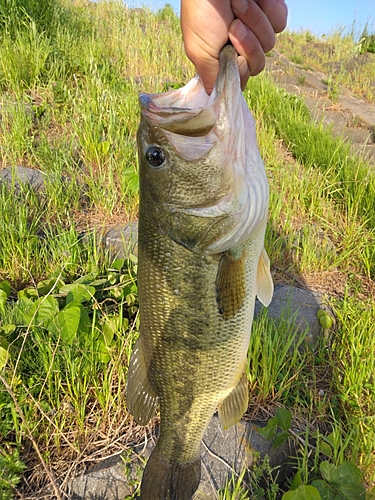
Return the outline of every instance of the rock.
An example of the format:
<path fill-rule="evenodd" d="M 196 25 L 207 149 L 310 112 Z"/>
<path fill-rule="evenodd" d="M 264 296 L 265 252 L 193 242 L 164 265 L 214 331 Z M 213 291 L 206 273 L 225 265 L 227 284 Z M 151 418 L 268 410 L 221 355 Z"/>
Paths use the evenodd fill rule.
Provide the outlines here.
<path fill-rule="evenodd" d="M 280 284 L 275 286 L 274 296 L 271 303 L 266 310 L 269 317 L 276 321 L 283 317 L 288 317 L 293 318 L 294 325 L 297 331 L 302 333 L 306 331 L 306 336 L 305 340 L 308 345 L 315 346 L 322 334 L 322 328 L 317 316 L 318 310 L 325 307 L 324 302 L 324 296 L 320 293 L 288 285 Z M 266 308 L 256 299 L 255 310 L 255 315 L 257 315 Z"/>
<path fill-rule="evenodd" d="M 124 224 L 119 224 L 103 231 L 101 239 L 103 245 L 108 248 L 113 258 L 127 258 L 131 254 L 137 255 L 138 225 L 138 221 L 135 221 Z"/>
<path fill-rule="evenodd" d="M 126 496 L 132 494 L 129 485 L 129 480 L 125 474 L 125 467 L 120 455 L 118 455 L 103 462 L 89 473 L 79 477 L 74 478 L 70 485 L 70 496 L 71 500 L 84 500 L 88 499 L 97 500 L 123 500 Z"/>
<path fill-rule="evenodd" d="M 22 188 L 31 188 L 38 194 L 45 193 L 48 183 L 52 183 L 58 179 L 54 174 L 45 174 L 39 170 L 21 166 L 15 167 L 7 167 L 1 170 L 0 171 L 0 183 L 3 182 L 7 185 L 7 187 L 16 191 L 21 191 Z M 88 204 L 89 200 L 87 193 L 87 185 L 83 184 L 79 185 L 80 191 L 80 202 L 82 206 Z M 62 176 L 61 181 L 66 184 L 73 181 L 67 177 Z"/>
<path fill-rule="evenodd" d="M 282 485 L 293 473 L 293 466 L 290 457 L 296 455 L 296 450 L 286 441 L 274 451 L 272 447 L 272 440 L 268 441 L 261 436 L 256 430 L 262 425 L 256 422 L 248 422 L 242 421 L 225 431 L 221 427 L 218 418 L 215 414 L 204 436 L 201 450 L 202 466 L 202 475 L 200 485 L 193 500 L 217 500 L 217 490 L 224 488 L 227 482 L 233 474 L 240 474 L 245 466 L 251 469 L 258 455 L 262 460 L 268 455 L 271 468 L 276 468 L 275 481 Z M 98 500 L 122 500 L 125 496 L 134 493 L 131 483 L 138 483 L 141 478 L 144 467 L 144 459 L 148 458 L 155 444 L 157 432 L 147 441 L 146 447 L 144 443 L 127 452 L 123 462 L 120 455 L 107 459 L 83 476 L 74 478 L 70 485 L 70 493 L 72 500 L 82 500 L 92 498 Z M 125 468 L 125 460 L 128 468 Z"/>
<path fill-rule="evenodd" d="M 227 481 L 229 481 L 234 471 L 238 476 L 246 466 L 251 477 L 251 470 L 258 459 L 262 460 L 268 455 L 271 468 L 276 468 L 275 480 L 278 484 L 282 484 L 293 474 L 293 470 L 290 457 L 296 454 L 295 449 L 287 440 L 275 450 L 272 447 L 273 440 L 267 440 L 260 435 L 257 429 L 265 425 L 258 422 L 249 422 L 241 421 L 227 430 L 223 430 L 216 414 L 206 431 L 203 441 L 201 457 L 202 461 L 202 480 L 196 495 L 197 500 L 202 498 L 216 500 L 218 490 L 224 488 Z"/>
<path fill-rule="evenodd" d="M 33 169 L 26 167 L 18 166 L 16 167 L 8 167 L 0 170 L 0 180 L 10 187 L 14 186 L 15 190 L 21 190 L 25 186 L 31 187 L 37 192 L 45 192 L 45 182 L 48 176 L 42 172 L 38 170 Z"/>

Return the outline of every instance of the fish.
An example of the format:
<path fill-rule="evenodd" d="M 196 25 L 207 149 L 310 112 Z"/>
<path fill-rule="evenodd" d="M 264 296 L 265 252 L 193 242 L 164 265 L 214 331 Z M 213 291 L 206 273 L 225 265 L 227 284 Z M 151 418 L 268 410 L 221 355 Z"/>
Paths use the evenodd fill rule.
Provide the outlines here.
<path fill-rule="evenodd" d="M 268 214 L 269 191 L 265 169 L 257 146 L 255 121 L 241 92 L 236 50 L 228 44 L 220 51 L 218 75 L 212 93 L 208 96 L 198 75 L 181 88 L 160 94 L 140 94 L 141 118 L 137 136 L 140 186 L 139 199 L 138 256 L 138 287 L 140 314 L 140 335 L 134 347 L 129 365 L 126 398 L 127 407 L 137 423 L 145 426 L 160 407 L 159 437 L 144 470 L 140 488 L 142 500 L 191 500 L 199 486 L 201 474 L 200 443 L 213 415 L 217 410 L 222 427 L 227 429 L 241 418 L 248 406 L 247 356 L 256 295 L 266 307 L 272 301 L 273 287 L 269 258 L 263 246 Z"/>

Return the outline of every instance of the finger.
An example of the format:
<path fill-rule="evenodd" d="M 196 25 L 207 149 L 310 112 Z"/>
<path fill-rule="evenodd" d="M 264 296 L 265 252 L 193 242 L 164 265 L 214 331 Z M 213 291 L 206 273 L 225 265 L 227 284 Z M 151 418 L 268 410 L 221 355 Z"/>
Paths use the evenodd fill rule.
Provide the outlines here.
<path fill-rule="evenodd" d="M 262 47 L 264 52 L 268 52 L 275 46 L 275 34 L 274 29 L 267 16 L 254 0 L 232 0 L 232 7 L 237 18 L 241 20 L 246 27 L 257 37 Z M 258 0 L 261 2 L 270 1 L 272 0 Z"/>
<path fill-rule="evenodd" d="M 273 28 L 275 33 L 279 33 L 284 30 L 287 24 L 288 13 L 288 9 L 287 5 L 284 0 L 258 0 L 258 5 L 263 11 L 266 15 L 269 21 Z"/>
<path fill-rule="evenodd" d="M 263 48 L 255 34 L 249 29 L 238 19 L 235 19 L 231 24 L 229 30 L 229 37 L 234 47 L 238 53 L 246 59 L 249 70 L 249 74 L 253 76 L 258 74 L 264 69 L 265 63 L 265 57 Z M 243 77 L 245 77 L 245 73 L 243 73 Z"/>
<path fill-rule="evenodd" d="M 204 87 L 207 94 L 210 95 L 213 89 L 217 76 L 219 69 L 219 64 L 218 60 L 212 58 L 205 60 L 198 58 L 191 58 L 188 56 L 196 67 L 197 72 L 199 76 L 202 81 Z"/>
<path fill-rule="evenodd" d="M 238 59 L 239 71 L 240 75 L 241 89 L 244 90 L 246 86 L 247 82 L 251 75 L 250 74 L 250 70 L 247 61 L 243 56 L 239 56 Z"/>

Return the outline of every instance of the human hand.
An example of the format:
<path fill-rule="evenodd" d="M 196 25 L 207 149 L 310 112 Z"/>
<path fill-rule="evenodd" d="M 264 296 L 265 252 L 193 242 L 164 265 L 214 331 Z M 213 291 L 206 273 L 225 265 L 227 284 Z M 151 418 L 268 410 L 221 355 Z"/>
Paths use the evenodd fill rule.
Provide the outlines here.
<path fill-rule="evenodd" d="M 220 0 L 181 0 L 181 24 L 186 54 L 195 66 L 203 82 L 206 91 L 210 94 L 215 82 L 219 66 L 218 59 L 221 48 L 230 40 L 239 55 L 238 59 L 241 81 L 241 87 L 244 88 L 249 77 L 258 74 L 265 68 L 265 53 L 271 50 L 275 44 L 275 33 L 281 32 L 286 26 L 288 10 L 284 0 Z"/>

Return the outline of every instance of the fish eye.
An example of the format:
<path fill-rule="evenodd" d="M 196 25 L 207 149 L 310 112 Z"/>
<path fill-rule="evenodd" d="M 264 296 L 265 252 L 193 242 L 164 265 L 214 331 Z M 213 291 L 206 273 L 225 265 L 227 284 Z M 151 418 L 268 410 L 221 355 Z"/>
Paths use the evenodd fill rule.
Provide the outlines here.
<path fill-rule="evenodd" d="M 164 151 L 161 147 L 157 146 L 149 146 L 146 152 L 146 158 L 151 167 L 158 168 L 160 168 L 163 164 L 165 160 L 165 156 Z"/>

